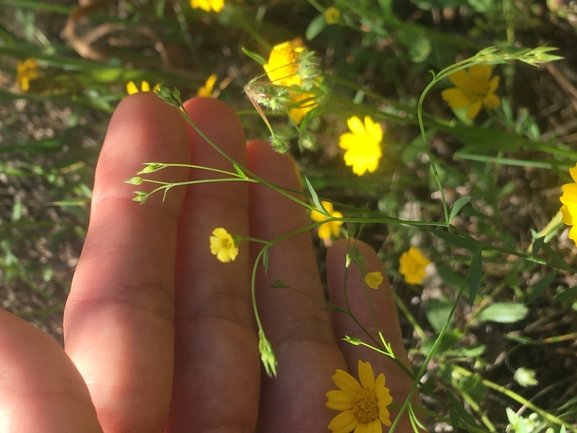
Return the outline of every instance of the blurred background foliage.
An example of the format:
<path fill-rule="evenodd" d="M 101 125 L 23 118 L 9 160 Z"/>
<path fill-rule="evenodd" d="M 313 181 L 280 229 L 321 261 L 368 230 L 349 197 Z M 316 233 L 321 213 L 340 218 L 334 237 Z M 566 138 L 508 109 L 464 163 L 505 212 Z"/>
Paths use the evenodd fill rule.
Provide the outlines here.
<path fill-rule="evenodd" d="M 262 67 L 244 52 L 252 52 L 266 59 L 273 45 L 299 37 L 319 57 L 329 94 L 299 127 L 288 121 L 286 114 L 265 112 L 274 130 L 289 134 L 289 150 L 318 193 L 346 215 L 381 217 L 382 223 L 345 225 L 347 230 L 373 246 L 382 257 L 403 315 L 404 338 L 416 368 L 423 368 L 422 391 L 431 431 L 510 431 L 514 432 L 577 431 L 577 249 L 558 219 L 560 186 L 570 181 L 567 169 L 577 163 L 577 6 L 570 0 L 270 0 L 229 0 L 219 13 L 193 9 L 186 0 L 91 0 L 81 1 L 0 0 L 0 305 L 35 324 L 61 341 L 63 305 L 86 230 L 94 167 L 110 115 L 132 81 L 178 87 L 184 99 L 195 96 L 211 74 L 218 76 L 212 95 L 231 105 L 242 119 L 248 139 L 262 139 L 271 135 L 244 91 L 252 79 L 266 80 Z M 452 84 L 446 79 L 428 93 L 423 105 L 427 144 L 420 135 L 416 113 L 419 97 L 436 72 L 489 46 L 531 47 L 557 47 L 561 61 L 534 66 L 515 61 L 493 68 L 500 77 L 500 106 L 471 120 L 450 109 L 440 92 Z M 380 166 L 376 172 L 359 178 L 344 165 L 338 139 L 351 115 L 374 117 L 385 129 Z M 419 247 L 431 262 L 423 285 L 407 285 L 399 271 L 399 256 L 411 246 Z M 36 58 L 39 72 L 26 89 L 17 80 L 18 61 Z M 444 221 L 441 198 L 450 206 L 463 206 L 451 220 L 452 232 L 425 225 Z M 315 238 L 321 271 L 326 244 Z"/>

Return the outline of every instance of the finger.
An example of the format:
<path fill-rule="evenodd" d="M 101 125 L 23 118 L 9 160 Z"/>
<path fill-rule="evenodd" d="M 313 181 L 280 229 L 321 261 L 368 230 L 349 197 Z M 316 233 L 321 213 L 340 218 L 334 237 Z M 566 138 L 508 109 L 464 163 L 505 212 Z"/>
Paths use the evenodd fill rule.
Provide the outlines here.
<path fill-rule="evenodd" d="M 331 377 L 336 368 L 344 368 L 344 359 L 337 347 L 328 314 L 322 310 L 324 297 L 309 231 L 287 238 L 270 249 L 268 271 L 259 270 L 257 300 L 266 335 L 270 341 L 278 359 L 278 377 L 273 379 L 266 378 L 263 389 L 258 430 L 264 432 L 326 432 L 331 413 L 325 407 L 325 394 L 331 387 Z M 264 185 L 250 184 L 250 220 L 252 237 L 270 240 L 309 225 L 309 220 L 303 207 Z M 256 142 L 249 145 L 250 170 L 271 183 L 293 189 L 300 189 L 299 177 L 294 164 L 290 158 L 274 152 L 268 143 Z M 304 293 L 289 289 L 274 289 L 270 287 L 276 279 Z M 252 256 L 262 247 L 255 243 Z"/>
<path fill-rule="evenodd" d="M 133 201 L 135 187 L 124 183 L 143 167 L 144 162 L 188 163 L 190 158 L 186 125 L 179 113 L 152 93 L 140 93 L 123 99 L 112 117 L 97 166 L 89 229 L 73 282 L 64 317 L 66 349 L 87 383 L 104 431 L 145 432 L 162 430 L 170 404 L 173 361 L 174 276 L 177 226 L 184 190 L 176 188 L 170 191 L 162 203 L 162 193 L 152 196 L 143 206 Z M 154 174 L 156 179 L 173 182 L 185 180 L 188 170 L 166 169 Z"/>
<path fill-rule="evenodd" d="M 239 255 L 234 262 L 221 263 L 210 252 L 209 239 L 214 228 L 223 227 L 230 233 L 244 236 L 248 235 L 248 185 L 244 182 L 213 182 L 188 186 L 179 229 L 176 305 L 176 351 L 173 399 L 167 432 L 193 432 L 216 431 L 220 433 L 244 431 L 254 431 L 258 414 L 258 399 L 260 384 L 260 369 L 249 287 L 248 254 L 247 245 L 241 245 Z M 220 101 L 209 98 L 197 98 L 187 102 L 185 106 L 193 122 L 221 149 L 241 164 L 246 166 L 246 142 L 240 121 L 232 109 Z M 234 172 L 233 166 L 196 132 L 191 129 L 192 164 Z M 194 168 L 190 175 L 192 180 L 231 177 Z"/>
<path fill-rule="evenodd" d="M 380 272 L 385 275 L 382 263 L 370 246 L 358 240 L 349 239 L 337 241 L 329 250 L 327 256 L 327 274 L 329 290 L 329 301 L 341 308 L 346 309 L 348 305 L 352 314 L 369 335 L 349 316 L 343 313 L 333 312 L 333 320 L 335 332 L 351 373 L 356 377 L 358 360 L 369 361 L 376 376 L 383 372 L 386 377 L 386 384 L 393 398 L 393 404 L 403 405 L 413 382 L 409 375 L 387 356 L 366 347 L 352 345 L 341 340 L 345 335 L 357 338 L 374 346 L 383 347 L 378 333 L 380 331 L 385 341 L 390 344 L 395 357 L 410 371 L 410 365 L 403 343 L 397 311 L 389 284 L 386 277 L 377 290 L 369 288 L 364 284 L 364 276 L 352 261 L 347 270 L 345 265 L 347 254 L 357 249 L 362 256 L 366 267 L 366 272 Z M 408 417 L 405 415 L 399 427 L 400 431 L 412 431 Z M 398 412 L 391 409 L 391 422 Z M 413 400 L 413 404 L 418 405 L 419 399 L 417 394 Z"/>
<path fill-rule="evenodd" d="M 36 328 L 22 320 L 0 309 L 0 431 L 8 433 L 27 432 L 38 432 L 55 433 L 80 431 L 90 433 L 102 432 L 96 417 L 96 413 L 86 386 L 74 365 L 54 340 Z"/>

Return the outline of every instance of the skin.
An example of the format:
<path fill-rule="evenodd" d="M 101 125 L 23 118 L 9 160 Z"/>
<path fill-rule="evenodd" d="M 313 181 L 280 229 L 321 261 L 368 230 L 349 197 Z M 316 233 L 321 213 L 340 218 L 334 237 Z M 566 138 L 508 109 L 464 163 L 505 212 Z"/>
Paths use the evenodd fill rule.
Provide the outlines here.
<path fill-rule="evenodd" d="M 371 362 L 376 375 L 384 371 L 395 402 L 403 402 L 412 381 L 384 357 L 372 351 L 340 341 L 344 334 L 361 337 L 357 325 L 346 315 L 321 310 L 323 293 L 309 232 L 293 236 L 271 248 L 268 272 L 258 271 L 257 297 L 264 328 L 278 358 L 278 377 L 272 380 L 262 373 L 254 315 L 250 295 L 250 272 L 260 244 L 243 242 L 236 261 L 222 264 L 210 253 L 209 238 L 213 228 L 224 227 L 232 234 L 269 239 L 310 224 L 305 209 L 265 186 L 243 182 L 208 183 L 171 189 L 163 203 L 161 194 L 153 195 L 143 206 L 133 201 L 135 186 L 123 183 L 150 161 L 190 163 L 229 170 L 232 166 L 187 125 L 178 113 L 152 93 L 138 93 L 122 100 L 112 117 L 97 167 L 90 224 L 64 313 L 65 351 L 46 334 L 20 319 L 0 309 L 0 432 L 181 432 L 194 433 L 295 432 L 327 432 L 327 424 L 338 412 L 325 408 L 325 392 L 336 388 L 331 379 L 337 367 L 357 375 L 357 359 Z M 231 108 L 212 98 L 196 98 L 184 104 L 194 122 L 225 152 L 269 182 L 296 189 L 301 187 L 294 161 L 271 150 L 267 142 L 246 142 L 240 122 Z M 397 315 L 387 280 L 377 291 L 369 291 L 380 328 L 400 359 L 409 365 L 402 345 Z M 336 241 L 326 257 L 331 302 L 344 307 L 344 264 L 348 240 Z M 361 275 L 353 265 L 349 269 L 347 294 L 355 315 L 376 336 L 375 327 L 366 299 Z M 170 182 L 218 177 L 203 170 L 167 169 L 150 176 Z M 379 258 L 366 244 L 356 242 L 369 271 L 384 271 Z M 278 279 L 309 294 L 310 298 L 291 290 L 269 288 Z M 404 418 L 398 431 L 412 431 Z"/>

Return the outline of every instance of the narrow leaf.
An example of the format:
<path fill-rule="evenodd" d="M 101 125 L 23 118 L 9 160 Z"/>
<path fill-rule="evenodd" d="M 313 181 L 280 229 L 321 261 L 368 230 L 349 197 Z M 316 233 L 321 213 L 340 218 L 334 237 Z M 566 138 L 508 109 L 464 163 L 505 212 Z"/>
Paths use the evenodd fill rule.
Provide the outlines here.
<path fill-rule="evenodd" d="M 470 201 L 471 197 L 472 196 L 466 196 L 459 198 L 454 204 L 450 213 L 449 221 L 451 221 L 466 204 Z"/>
<path fill-rule="evenodd" d="M 311 195 L 313 202 L 317 208 L 318 209 L 325 212 L 326 213 L 328 213 L 322 204 L 317 194 L 312 185 L 306 176 L 303 176 L 308 189 Z"/>
<path fill-rule="evenodd" d="M 267 64 L 267 60 L 256 52 L 251 51 L 244 47 L 241 47 L 241 49 L 246 56 L 247 54 L 247 56 L 261 65 Z"/>
<path fill-rule="evenodd" d="M 542 294 L 551 283 L 557 274 L 557 270 L 553 270 L 548 273 L 535 285 L 528 298 L 526 304 L 527 305 L 531 304 L 540 294 Z"/>
<path fill-rule="evenodd" d="M 471 264 L 469 271 L 469 304 L 472 306 L 479 289 L 482 272 L 482 256 L 480 248 L 475 251 Z"/>

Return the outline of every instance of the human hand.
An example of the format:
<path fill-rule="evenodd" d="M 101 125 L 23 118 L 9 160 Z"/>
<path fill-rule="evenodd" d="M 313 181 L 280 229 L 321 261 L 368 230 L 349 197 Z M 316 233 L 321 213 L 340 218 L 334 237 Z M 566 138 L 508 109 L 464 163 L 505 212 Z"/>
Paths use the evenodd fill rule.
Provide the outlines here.
<path fill-rule="evenodd" d="M 179 113 L 152 93 L 139 93 L 123 100 L 112 117 L 97 168 L 89 229 L 64 314 L 65 352 L 43 332 L 0 309 L 0 432 L 208 432 L 212 433 L 265 432 L 324 432 L 336 412 L 325 408 L 327 390 L 337 389 L 331 379 L 336 369 L 347 370 L 356 377 L 358 358 L 371 363 L 376 374 L 383 372 L 395 403 L 403 403 L 413 382 L 390 359 L 372 350 L 340 341 L 344 334 L 366 339 L 349 315 L 322 310 L 324 297 L 310 237 L 306 231 L 282 241 L 270 250 L 268 273 L 258 272 L 256 297 L 265 332 L 278 358 L 278 378 L 262 375 L 250 288 L 252 264 L 261 245 L 243 243 L 236 261 L 222 264 L 209 252 L 209 236 L 216 227 L 225 227 L 230 233 L 268 240 L 310 224 L 305 209 L 265 186 L 243 182 L 203 183 L 171 189 L 162 203 L 162 194 L 152 195 L 144 206 L 134 202 L 133 186 L 123 182 L 141 169 L 144 162 L 187 163 L 232 171 L 232 166 L 187 125 Z M 268 182 L 294 189 L 301 188 L 293 161 L 274 152 L 266 142 L 246 143 L 239 119 L 230 108 L 215 99 L 203 98 L 190 100 L 185 105 L 194 123 L 224 151 Z M 386 281 L 369 295 L 383 336 L 391 344 L 397 357 L 408 366 L 391 291 Z M 330 301 L 344 307 L 344 266 L 348 240 L 335 242 L 326 259 Z M 352 265 L 347 276 L 348 300 L 356 319 L 376 337 L 376 329 L 370 312 L 361 273 Z M 221 177 L 205 171 L 180 168 L 160 171 L 152 176 L 167 182 Z M 357 241 L 368 271 L 383 271 L 381 261 L 367 245 Z M 277 279 L 310 295 L 269 287 Z M 406 415 L 397 431 L 412 431 Z"/>

